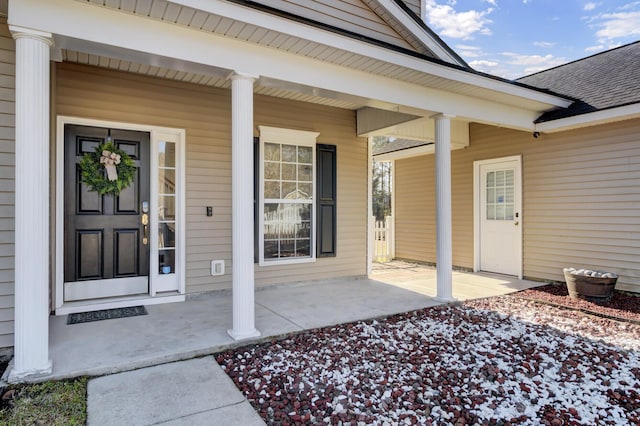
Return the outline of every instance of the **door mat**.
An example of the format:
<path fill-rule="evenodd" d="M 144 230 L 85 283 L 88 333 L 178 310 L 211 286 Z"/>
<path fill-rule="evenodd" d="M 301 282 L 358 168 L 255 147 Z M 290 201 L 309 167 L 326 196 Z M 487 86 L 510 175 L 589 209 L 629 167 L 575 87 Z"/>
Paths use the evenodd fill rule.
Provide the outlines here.
<path fill-rule="evenodd" d="M 144 306 L 135 306 L 133 307 L 129 307 L 110 309 L 70 314 L 68 315 L 67 324 L 74 324 L 120 318 L 130 317 L 134 316 L 147 315 L 148 313 Z"/>

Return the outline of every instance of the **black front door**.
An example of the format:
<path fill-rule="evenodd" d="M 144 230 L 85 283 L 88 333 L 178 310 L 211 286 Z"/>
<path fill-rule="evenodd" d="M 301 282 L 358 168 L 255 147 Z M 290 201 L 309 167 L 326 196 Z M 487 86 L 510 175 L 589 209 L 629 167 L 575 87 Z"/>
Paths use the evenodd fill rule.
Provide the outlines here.
<path fill-rule="evenodd" d="M 65 284 L 64 297 L 65 301 L 110 297 L 144 293 L 148 293 L 149 255 L 148 237 L 142 221 L 143 207 L 148 208 L 150 187 L 149 182 L 150 134 L 145 132 L 73 125 L 65 125 L 64 186 L 65 195 L 64 246 L 64 278 Z M 106 142 L 110 138 L 119 150 L 127 153 L 134 161 L 137 167 L 137 174 L 130 186 L 117 195 L 99 195 L 82 182 L 79 162 L 83 155 L 94 151 L 97 146 Z"/>

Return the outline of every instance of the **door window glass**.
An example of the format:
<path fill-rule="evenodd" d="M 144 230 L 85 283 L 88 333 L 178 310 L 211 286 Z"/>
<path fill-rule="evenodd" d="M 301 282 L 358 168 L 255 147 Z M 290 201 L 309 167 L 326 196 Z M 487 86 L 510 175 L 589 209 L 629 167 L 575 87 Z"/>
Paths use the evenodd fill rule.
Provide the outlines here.
<path fill-rule="evenodd" d="M 515 207 L 514 192 L 515 186 L 513 169 L 508 169 L 504 170 L 497 170 L 486 173 L 486 216 L 487 220 L 513 220 Z"/>
<path fill-rule="evenodd" d="M 158 171 L 158 224 L 159 274 L 167 274 L 175 272 L 175 259 L 176 241 L 175 242 L 176 219 L 176 144 L 172 142 L 160 142 L 158 152 L 158 162 L 159 166 Z"/>

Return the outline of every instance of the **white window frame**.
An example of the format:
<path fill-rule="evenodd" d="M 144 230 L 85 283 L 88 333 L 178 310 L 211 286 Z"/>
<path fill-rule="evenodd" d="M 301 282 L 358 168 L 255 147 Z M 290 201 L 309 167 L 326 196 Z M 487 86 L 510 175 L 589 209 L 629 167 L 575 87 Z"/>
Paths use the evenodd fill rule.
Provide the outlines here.
<path fill-rule="evenodd" d="M 316 232 L 317 228 L 316 211 L 316 202 L 315 198 L 317 181 L 316 170 L 316 148 L 318 132 L 313 132 L 280 128 L 265 126 L 259 126 L 260 136 L 259 162 L 258 163 L 259 173 L 258 186 L 259 184 L 258 231 L 259 266 L 284 265 L 306 263 L 311 263 L 316 261 Z M 295 145 L 300 146 L 308 146 L 312 148 L 312 180 L 313 194 L 311 198 L 311 220 L 312 224 L 310 232 L 310 257 L 297 257 L 275 260 L 265 260 L 264 255 L 264 208 L 265 204 L 264 191 L 264 161 L 265 143 L 271 143 Z"/>

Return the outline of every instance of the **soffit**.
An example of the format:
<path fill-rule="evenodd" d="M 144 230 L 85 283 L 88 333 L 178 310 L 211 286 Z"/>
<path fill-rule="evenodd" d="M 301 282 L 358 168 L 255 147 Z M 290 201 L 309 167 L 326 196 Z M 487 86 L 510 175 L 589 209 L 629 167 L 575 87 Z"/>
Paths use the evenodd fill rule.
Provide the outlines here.
<path fill-rule="evenodd" d="M 441 66 L 445 73 L 458 76 L 451 79 L 438 75 L 386 61 L 307 39 L 264 28 L 253 24 L 232 19 L 162 0 L 76 0 L 78 1 L 112 9 L 197 30 L 235 39 L 329 63 L 386 77 L 416 85 L 478 98 L 526 109 L 539 110 L 548 108 L 548 104 L 501 91 L 460 81 L 460 73 L 464 71 L 459 67 L 448 67 L 437 62 L 432 63 L 425 59 L 424 64 Z M 497 85 L 511 86 L 503 81 L 483 76 L 483 81 L 495 80 Z M 478 78 L 478 73 L 465 72 L 470 78 Z M 398 55 L 397 51 L 389 50 L 390 54 Z M 197 81 L 198 76 L 189 76 Z"/>
<path fill-rule="evenodd" d="M 152 65 L 80 52 L 64 49 L 61 53 L 61 59 L 66 62 L 93 66 L 148 76 L 219 88 L 230 88 L 231 82 L 227 77 L 220 74 L 194 72 L 179 70 L 172 68 Z M 314 93 L 312 88 L 301 88 L 289 89 L 278 87 L 274 84 L 269 82 L 263 82 L 259 79 L 254 86 L 254 93 L 262 95 L 317 104 L 333 107 L 354 110 L 363 107 L 366 103 L 354 98 L 336 96 L 329 93 Z"/>

